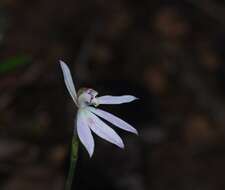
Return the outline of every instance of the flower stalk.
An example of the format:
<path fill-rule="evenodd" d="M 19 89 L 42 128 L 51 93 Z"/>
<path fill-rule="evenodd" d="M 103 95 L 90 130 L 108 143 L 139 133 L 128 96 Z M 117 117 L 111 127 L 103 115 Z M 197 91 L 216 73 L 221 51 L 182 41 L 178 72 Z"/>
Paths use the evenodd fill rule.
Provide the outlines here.
<path fill-rule="evenodd" d="M 76 167 L 76 165 L 78 157 L 78 153 L 79 141 L 77 137 L 77 135 L 74 135 L 72 139 L 71 149 L 70 162 L 70 166 L 67 179 L 66 181 L 65 190 L 71 190 L 72 186 L 73 179 Z"/>

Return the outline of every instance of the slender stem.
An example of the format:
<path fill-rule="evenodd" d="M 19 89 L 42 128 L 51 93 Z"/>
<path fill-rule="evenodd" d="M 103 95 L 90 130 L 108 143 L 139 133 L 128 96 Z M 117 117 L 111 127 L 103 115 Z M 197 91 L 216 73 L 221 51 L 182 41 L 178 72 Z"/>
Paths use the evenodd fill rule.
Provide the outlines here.
<path fill-rule="evenodd" d="M 75 171 L 78 155 L 78 147 L 79 143 L 78 139 L 76 135 L 74 135 L 72 139 L 71 151 L 70 166 L 68 176 L 66 181 L 65 190 L 71 190 L 72 186 L 73 178 Z"/>

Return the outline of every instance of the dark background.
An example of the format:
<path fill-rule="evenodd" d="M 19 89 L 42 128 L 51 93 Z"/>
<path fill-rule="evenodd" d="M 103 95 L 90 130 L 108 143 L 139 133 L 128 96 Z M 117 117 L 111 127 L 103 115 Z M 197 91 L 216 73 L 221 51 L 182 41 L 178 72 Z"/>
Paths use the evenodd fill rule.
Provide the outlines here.
<path fill-rule="evenodd" d="M 62 190 L 69 163 L 70 144 L 73 131 L 76 109 L 65 87 L 58 60 L 62 59 L 70 66 L 77 90 L 81 87 L 92 87 L 102 95 L 109 94 L 113 95 L 130 94 L 138 96 L 140 100 L 129 104 L 101 107 L 119 116 L 136 127 L 141 135 L 137 136 L 117 130 L 124 140 L 126 148 L 122 150 L 106 142 L 95 136 L 96 146 L 94 155 L 91 160 L 82 145 L 80 148 L 78 164 L 74 181 L 74 189 L 81 190 L 225 190 L 225 184 L 225 34 L 225 2 L 221 0 L 158 0 L 153 1 L 123 0 L 106 1 L 102 0 L 0 0 L 0 190 Z"/>

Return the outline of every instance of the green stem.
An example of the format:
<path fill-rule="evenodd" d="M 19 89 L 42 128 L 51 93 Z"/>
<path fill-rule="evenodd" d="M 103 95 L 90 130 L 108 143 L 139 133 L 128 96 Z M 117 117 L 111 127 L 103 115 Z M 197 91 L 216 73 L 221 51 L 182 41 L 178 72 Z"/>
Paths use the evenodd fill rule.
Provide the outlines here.
<path fill-rule="evenodd" d="M 75 172 L 76 164 L 78 156 L 78 149 L 79 141 L 77 137 L 78 136 L 73 136 L 72 140 L 71 151 L 70 166 L 68 176 L 66 181 L 65 190 L 71 190 L 72 186 L 73 178 Z"/>

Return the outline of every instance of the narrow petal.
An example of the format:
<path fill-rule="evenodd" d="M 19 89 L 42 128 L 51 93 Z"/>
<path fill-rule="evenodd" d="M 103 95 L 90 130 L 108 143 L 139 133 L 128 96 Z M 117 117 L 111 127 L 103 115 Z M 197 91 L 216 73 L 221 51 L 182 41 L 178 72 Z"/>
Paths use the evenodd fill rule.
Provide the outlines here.
<path fill-rule="evenodd" d="M 95 115 L 89 111 L 87 109 L 86 113 L 88 117 L 88 120 L 89 126 L 93 132 L 99 136 L 100 137 L 116 145 L 121 148 L 124 148 L 124 145 L 122 140 L 118 134 L 111 128 Z"/>
<path fill-rule="evenodd" d="M 104 96 L 98 97 L 96 98 L 99 104 L 119 104 L 131 102 L 137 99 L 136 97 L 131 95 L 115 96 L 106 95 Z"/>
<path fill-rule="evenodd" d="M 123 120 L 112 114 L 103 110 L 91 107 L 87 108 L 93 113 L 100 117 L 101 117 L 106 120 L 108 121 L 119 128 L 120 128 L 127 131 L 134 133 L 138 135 L 138 133 L 136 129 L 129 124 Z"/>
<path fill-rule="evenodd" d="M 90 127 L 89 129 L 88 124 L 85 119 L 85 116 L 84 116 L 82 111 L 78 111 L 77 118 L 77 130 L 78 136 L 80 140 L 88 152 L 91 158 L 92 154 L 93 156 L 94 148 L 94 140 L 92 135 L 91 132 Z"/>
<path fill-rule="evenodd" d="M 76 105 L 77 105 L 77 96 L 76 92 L 72 78 L 70 71 L 68 67 L 64 62 L 60 60 L 60 64 L 63 72 L 64 80 L 66 86 L 72 98 Z"/>

